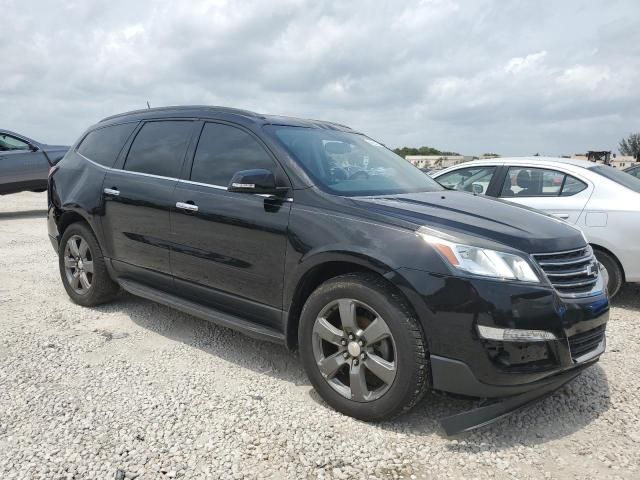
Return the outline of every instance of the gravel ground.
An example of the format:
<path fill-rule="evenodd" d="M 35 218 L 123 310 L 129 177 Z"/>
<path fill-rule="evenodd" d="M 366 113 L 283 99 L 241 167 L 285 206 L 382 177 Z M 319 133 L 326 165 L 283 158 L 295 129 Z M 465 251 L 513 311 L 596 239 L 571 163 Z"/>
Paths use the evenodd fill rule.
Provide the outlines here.
<path fill-rule="evenodd" d="M 411 413 L 389 423 L 367 424 L 341 415 L 328 408 L 312 390 L 298 360 L 279 346 L 252 340 L 237 333 L 124 293 L 112 304 L 92 309 L 78 307 L 69 300 L 59 280 L 56 258 L 46 236 L 45 194 L 24 193 L 0 198 L 0 479 L 111 479 L 120 477 L 144 479 L 273 478 L 640 478 L 640 287 L 627 287 L 614 303 L 608 330 L 608 351 L 601 361 L 572 383 L 546 399 L 487 428 L 450 440 L 439 433 L 436 418 L 470 408 L 473 402 L 430 395 Z"/>

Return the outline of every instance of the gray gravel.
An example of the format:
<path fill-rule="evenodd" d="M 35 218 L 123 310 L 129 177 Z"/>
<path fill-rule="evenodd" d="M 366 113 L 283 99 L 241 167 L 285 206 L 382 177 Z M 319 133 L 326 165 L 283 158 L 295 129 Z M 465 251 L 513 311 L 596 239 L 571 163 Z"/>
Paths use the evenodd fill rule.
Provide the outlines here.
<path fill-rule="evenodd" d="M 0 478 L 5 479 L 335 478 L 640 478 L 640 288 L 628 286 L 615 302 L 608 330 L 608 351 L 599 364 L 550 397 L 483 430 L 452 440 L 441 436 L 435 418 L 471 407 L 473 402 L 430 395 L 411 413 L 393 422 L 374 425 L 348 418 L 329 409 L 312 390 L 297 359 L 276 345 L 259 342 L 145 300 L 122 294 L 114 303 L 93 309 L 79 307 L 70 302 L 60 283 L 55 256 L 48 241 L 44 216 L 45 194 L 24 193 L 0 198 Z"/>

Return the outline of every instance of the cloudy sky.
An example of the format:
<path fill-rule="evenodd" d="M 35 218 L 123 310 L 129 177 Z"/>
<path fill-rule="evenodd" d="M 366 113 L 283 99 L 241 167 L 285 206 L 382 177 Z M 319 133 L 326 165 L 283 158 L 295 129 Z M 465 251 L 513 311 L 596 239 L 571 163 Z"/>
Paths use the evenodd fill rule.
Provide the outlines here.
<path fill-rule="evenodd" d="M 71 143 L 87 126 L 108 115 L 150 105 L 201 104 L 232 106 L 261 112 L 333 120 L 360 129 L 391 147 L 428 145 L 469 154 L 496 152 L 503 154 L 563 154 L 595 149 L 616 149 L 619 138 L 640 128 L 640 0 L 571 1 L 429 0 L 418 1 L 222 0 L 185 1 L 79 0 L 0 0 L 0 126 L 51 143 Z"/>

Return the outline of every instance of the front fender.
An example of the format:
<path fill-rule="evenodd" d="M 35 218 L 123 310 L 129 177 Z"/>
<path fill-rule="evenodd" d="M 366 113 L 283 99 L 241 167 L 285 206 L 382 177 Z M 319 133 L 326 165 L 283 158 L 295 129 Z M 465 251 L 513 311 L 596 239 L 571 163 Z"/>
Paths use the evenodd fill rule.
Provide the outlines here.
<path fill-rule="evenodd" d="M 300 259 L 295 265 L 291 266 L 285 277 L 285 292 L 284 305 L 290 305 L 292 301 L 298 286 L 307 273 L 311 272 L 315 268 L 321 265 L 333 262 L 348 263 L 355 264 L 377 273 L 386 277 L 399 267 L 389 258 L 384 257 L 380 258 L 375 256 L 374 253 L 365 249 L 349 249 L 338 246 L 327 246 L 304 255 Z"/>

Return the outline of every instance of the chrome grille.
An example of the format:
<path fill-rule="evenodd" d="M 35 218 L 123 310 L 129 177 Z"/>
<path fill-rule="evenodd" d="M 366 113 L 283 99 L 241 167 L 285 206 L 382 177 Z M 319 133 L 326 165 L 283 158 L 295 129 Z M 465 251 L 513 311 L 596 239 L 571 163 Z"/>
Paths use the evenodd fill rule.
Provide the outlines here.
<path fill-rule="evenodd" d="M 560 252 L 533 254 L 534 259 L 545 273 L 551 283 L 560 294 L 572 296 L 578 296 L 591 292 L 597 281 L 599 273 L 598 263 L 590 246 L 585 246 L 584 248 L 573 250 Z"/>

